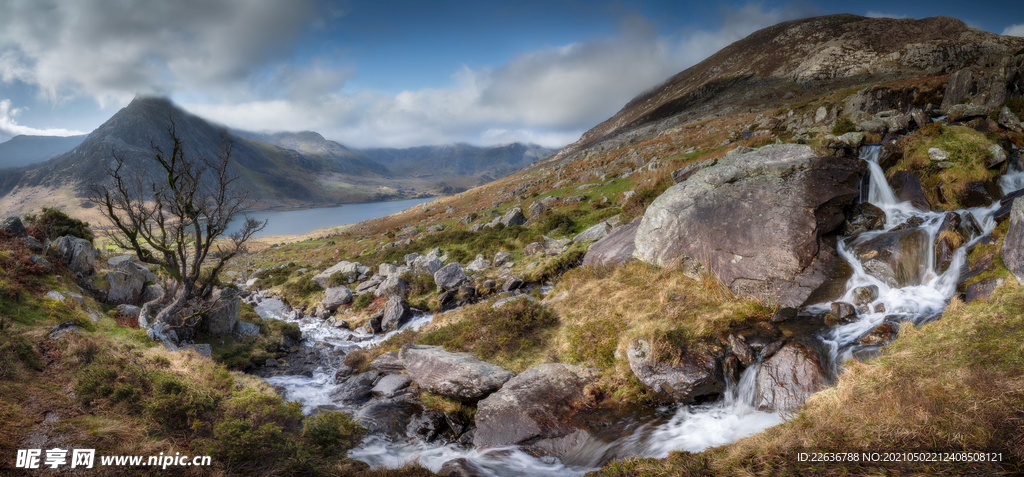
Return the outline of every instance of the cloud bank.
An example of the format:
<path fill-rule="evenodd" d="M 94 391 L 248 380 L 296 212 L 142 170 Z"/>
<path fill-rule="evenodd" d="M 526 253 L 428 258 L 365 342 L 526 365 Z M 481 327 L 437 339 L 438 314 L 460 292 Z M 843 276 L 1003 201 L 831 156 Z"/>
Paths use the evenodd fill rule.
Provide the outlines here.
<path fill-rule="evenodd" d="M 65 129 L 40 129 L 19 125 L 15 119 L 22 111 L 18 108 L 12 108 L 12 102 L 8 99 L 0 100 L 0 137 L 7 138 L 19 135 L 52 136 L 72 136 L 85 134 L 84 132 Z"/>
<path fill-rule="evenodd" d="M 314 130 L 331 139 L 356 147 L 388 146 L 393 147 L 460 142 L 479 144 L 525 140 L 556 148 L 576 140 L 583 132 L 615 113 L 634 96 L 760 28 L 803 16 L 808 12 L 789 8 L 773 10 L 758 4 L 723 11 L 724 22 L 716 28 L 659 33 L 653 22 L 638 14 L 627 15 L 609 36 L 522 53 L 499 67 L 464 67 L 452 72 L 450 86 L 386 93 L 370 90 L 342 92 L 346 79 L 357 73 L 357 65 L 340 64 L 335 58 L 319 58 L 301 65 L 290 61 L 299 37 L 322 24 L 315 0 L 280 2 L 251 2 L 247 0 L 187 0 L 179 2 L 139 2 L 126 6 L 120 0 L 42 1 L 14 0 L 0 5 L 0 82 L 19 81 L 36 87 L 40 96 L 54 103 L 85 96 L 94 98 L 100 105 L 122 106 L 138 93 L 170 95 L 193 113 L 235 128 L 259 131 Z"/>
<path fill-rule="evenodd" d="M 1024 37 L 1024 24 L 1016 24 L 1008 27 L 1003 30 L 1002 35 L 1007 35 L 1011 36 Z"/>

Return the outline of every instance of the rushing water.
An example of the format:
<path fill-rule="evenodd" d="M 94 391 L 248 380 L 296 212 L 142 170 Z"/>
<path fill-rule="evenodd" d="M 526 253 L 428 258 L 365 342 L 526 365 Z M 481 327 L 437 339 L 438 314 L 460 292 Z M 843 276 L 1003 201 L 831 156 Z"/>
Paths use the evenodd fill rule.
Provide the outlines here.
<path fill-rule="evenodd" d="M 396 468 L 413 461 L 435 472 L 447 461 L 457 458 L 469 459 L 491 476 L 562 476 L 579 475 L 596 468 L 613 459 L 639 455 L 664 459 L 673 449 L 698 452 L 710 447 L 729 443 L 782 422 L 781 414 L 756 411 L 758 362 L 747 367 L 738 382 L 728 382 L 725 394 L 719 401 L 707 404 L 666 407 L 639 415 L 615 426 L 616 435 L 591 437 L 578 451 L 563 460 L 533 457 L 515 447 L 476 449 L 453 444 L 431 444 L 412 439 L 396 442 L 377 435 L 368 436 L 360 446 L 349 451 L 349 457 L 377 466 Z M 827 359 L 833 373 L 838 373 L 841 363 L 859 351 L 873 346 L 860 344 L 859 339 L 892 317 L 919 324 L 940 314 L 954 293 L 968 249 L 989 233 L 996 224 L 992 216 L 999 204 L 956 212 L 971 215 L 981 228 L 955 252 L 951 264 L 941 273 L 935 269 L 934 242 L 945 213 L 918 210 L 908 202 L 898 202 L 877 162 L 879 146 L 864 146 L 860 157 L 868 163 L 870 179 L 867 201 L 883 210 L 886 216 L 883 230 L 867 232 L 840 240 L 837 251 L 853 270 L 842 297 L 835 300 L 852 303 L 855 289 L 873 285 L 878 287 L 878 298 L 868 304 L 869 312 L 858 314 L 856 321 L 836 326 L 819 337 L 829 352 Z M 922 221 L 918 227 L 925 233 L 921 281 L 903 287 L 894 287 L 868 273 L 851 247 L 911 221 Z M 380 343 L 396 332 L 380 336 L 361 336 L 350 331 L 327 326 L 318 320 L 300 317 L 278 299 L 267 299 L 257 305 L 256 310 L 262 317 L 297 322 L 302 330 L 304 347 L 324 342 L 347 351 Z M 311 376 L 280 376 L 267 379 L 269 383 L 285 388 L 287 399 L 301 401 L 307 414 L 321 406 L 334 404 L 329 397 L 335 388 L 333 369 L 319 369 Z M 1016 166 L 1000 182 L 1006 192 L 1024 187 L 1024 170 Z M 417 329 L 431 322 L 433 315 L 418 312 L 406 326 Z M 832 301 L 808 306 L 804 311 L 820 315 L 828 312 Z M 879 304 L 885 311 L 873 312 Z M 320 220 L 316 227 L 329 225 Z"/>
<path fill-rule="evenodd" d="M 420 198 L 414 199 L 367 203 L 347 204 L 340 206 L 306 209 L 259 211 L 245 212 L 244 215 L 261 221 L 267 220 L 268 224 L 256 237 L 279 235 L 296 235 L 308 233 L 314 230 L 327 227 L 357 223 L 374 218 L 386 216 L 434 200 L 434 198 Z M 238 230 L 245 218 L 239 217 L 229 226 L 228 234 Z"/>

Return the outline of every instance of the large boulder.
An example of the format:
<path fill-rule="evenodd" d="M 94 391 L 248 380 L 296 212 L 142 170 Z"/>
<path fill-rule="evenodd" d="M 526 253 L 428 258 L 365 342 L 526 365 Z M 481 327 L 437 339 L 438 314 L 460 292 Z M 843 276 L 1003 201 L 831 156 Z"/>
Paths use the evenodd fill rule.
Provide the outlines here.
<path fill-rule="evenodd" d="M 353 299 L 353 292 L 348 288 L 344 286 L 329 287 L 325 292 L 325 296 L 322 302 L 323 307 L 330 312 L 334 312 L 340 305 L 351 303 Z"/>
<path fill-rule="evenodd" d="M 385 332 L 395 331 L 405 325 L 412 316 L 411 310 L 404 300 L 400 297 L 396 296 L 391 296 L 385 304 L 381 321 L 381 330 Z"/>
<path fill-rule="evenodd" d="M 724 158 L 716 165 L 698 171 L 686 181 L 671 187 L 649 206 L 636 233 L 634 256 L 643 261 L 661 266 L 682 266 L 684 270 L 693 270 L 699 265 L 713 270 L 732 291 L 742 296 L 770 296 L 783 306 L 799 306 L 820 286 L 830 279 L 835 262 L 835 252 L 823 242 L 822 236 L 837 229 L 845 220 L 843 209 L 859 197 L 860 180 L 867 163 L 856 159 L 819 156 L 808 146 L 785 144 L 763 147 L 750 153 Z"/>
<path fill-rule="evenodd" d="M 437 270 L 434 274 L 434 280 L 439 290 L 456 290 L 461 285 L 470 281 L 469 278 L 458 263 L 451 263 Z"/>
<path fill-rule="evenodd" d="M 427 346 L 406 344 L 398 354 L 412 380 L 421 388 L 433 393 L 464 402 L 473 402 L 492 394 L 515 375 L 509 371 L 494 364 L 485 362 L 467 353 L 448 352 L 437 346 Z"/>
<path fill-rule="evenodd" d="M 559 363 L 547 363 L 527 370 L 505 383 L 500 390 L 492 394 L 478 403 L 475 419 L 477 427 L 473 442 L 476 447 L 483 448 L 517 445 L 534 454 L 561 457 L 581 447 L 591 436 L 579 414 L 589 403 L 583 389 L 599 375 L 597 370 Z"/>
<path fill-rule="evenodd" d="M 585 242 L 590 241 L 595 242 L 605 237 L 612 231 L 612 227 L 606 222 L 600 222 L 575 236 L 572 240 L 575 243 Z"/>
<path fill-rule="evenodd" d="M 926 196 L 918 174 L 916 172 L 904 171 L 897 171 L 890 180 L 890 185 L 897 200 L 904 202 L 908 201 L 918 209 L 924 211 L 931 211 L 931 206 Z"/>
<path fill-rule="evenodd" d="M 630 344 L 626 354 L 631 369 L 640 382 L 666 400 L 673 402 L 691 403 L 700 397 L 723 393 L 726 385 L 720 360 L 716 356 L 687 349 L 682 349 L 677 360 L 663 361 L 653 353 L 651 343 L 642 339 L 633 339 Z"/>
<path fill-rule="evenodd" d="M 95 270 L 93 262 L 95 261 L 96 252 L 91 243 L 87 240 L 72 236 L 62 236 L 51 242 L 50 245 L 71 270 L 86 275 L 92 274 Z"/>
<path fill-rule="evenodd" d="M 1024 284 L 1024 200 L 1017 198 L 1013 202 L 1010 214 L 1009 227 L 1002 246 L 1001 252 L 1002 260 L 1009 271 L 1015 276 L 1019 283 Z"/>
<path fill-rule="evenodd" d="M 1007 107 L 1005 105 L 1000 111 L 998 118 L 998 124 L 1011 131 L 1020 133 L 1024 132 L 1024 126 L 1022 126 L 1020 119 Z"/>
<path fill-rule="evenodd" d="M 499 221 L 506 227 L 516 225 L 523 225 L 528 221 L 520 208 L 516 207 L 509 210 L 505 215 L 501 217 Z"/>
<path fill-rule="evenodd" d="M 827 385 L 827 376 L 816 351 L 808 346 L 798 342 L 793 342 L 785 345 L 766 361 L 762 363 L 757 376 L 757 408 L 766 411 L 789 411 L 800 408 L 809 396 Z"/>
<path fill-rule="evenodd" d="M 232 288 L 224 288 L 215 290 L 210 299 L 212 306 L 210 310 L 205 314 L 204 321 L 204 326 L 209 334 L 215 336 L 226 335 L 232 333 L 239 318 L 239 306 L 240 298 L 236 289 Z"/>
<path fill-rule="evenodd" d="M 109 285 L 106 295 L 105 302 L 112 305 L 131 304 L 140 304 L 145 281 L 145 276 L 133 262 L 129 260 L 118 263 L 114 270 L 109 271 L 105 277 Z"/>
<path fill-rule="evenodd" d="M 628 261 L 634 260 L 635 243 L 636 233 L 643 218 L 638 218 L 629 224 L 617 228 L 600 240 L 589 247 L 581 265 L 586 266 L 620 265 Z"/>
<path fill-rule="evenodd" d="M 341 274 L 345 282 L 352 283 L 356 281 L 360 275 L 359 268 L 359 263 L 342 261 L 314 276 L 312 279 L 321 289 L 328 289 L 328 282 L 331 276 L 337 273 Z"/>

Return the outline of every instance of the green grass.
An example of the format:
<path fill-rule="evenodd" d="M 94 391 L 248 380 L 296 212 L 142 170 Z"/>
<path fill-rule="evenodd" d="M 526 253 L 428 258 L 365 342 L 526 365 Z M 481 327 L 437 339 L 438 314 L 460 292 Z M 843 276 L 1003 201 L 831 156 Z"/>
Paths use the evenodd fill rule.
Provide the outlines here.
<path fill-rule="evenodd" d="M 970 128 L 959 126 L 948 126 L 934 123 L 899 141 L 904 149 L 904 158 L 886 173 L 890 176 L 898 170 L 919 171 L 925 194 L 933 207 L 949 210 L 962 208 L 957 198 L 969 182 L 990 181 L 998 174 L 998 170 L 990 170 L 985 167 L 985 161 L 992 156 L 986 149 L 994 143 L 983 134 Z M 928 149 L 938 148 L 949 153 L 950 168 L 941 168 L 929 159 Z"/>

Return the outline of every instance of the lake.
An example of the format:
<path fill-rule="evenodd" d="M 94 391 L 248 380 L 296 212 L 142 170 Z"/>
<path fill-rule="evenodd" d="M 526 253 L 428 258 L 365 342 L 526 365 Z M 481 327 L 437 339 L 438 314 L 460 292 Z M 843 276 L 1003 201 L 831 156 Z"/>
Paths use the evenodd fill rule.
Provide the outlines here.
<path fill-rule="evenodd" d="M 366 220 L 389 215 L 434 200 L 433 198 L 414 199 L 369 203 L 347 204 L 341 206 L 306 209 L 259 211 L 244 212 L 244 215 L 260 220 L 269 220 L 265 228 L 253 237 L 305 234 L 321 228 L 356 223 Z M 236 231 L 242 224 L 243 214 L 239 214 L 229 228 L 228 233 Z"/>

